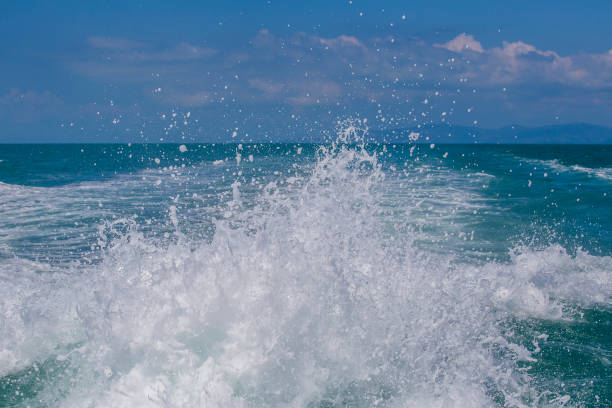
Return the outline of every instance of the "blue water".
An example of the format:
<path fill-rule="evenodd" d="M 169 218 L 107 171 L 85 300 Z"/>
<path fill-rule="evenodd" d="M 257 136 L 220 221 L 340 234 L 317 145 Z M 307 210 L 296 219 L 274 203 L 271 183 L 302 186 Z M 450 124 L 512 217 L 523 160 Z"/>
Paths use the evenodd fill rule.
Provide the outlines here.
<path fill-rule="evenodd" d="M 0 145 L 0 406 L 116 407 L 201 406 L 381 407 L 612 406 L 612 146 L 368 144 L 321 144 Z"/>

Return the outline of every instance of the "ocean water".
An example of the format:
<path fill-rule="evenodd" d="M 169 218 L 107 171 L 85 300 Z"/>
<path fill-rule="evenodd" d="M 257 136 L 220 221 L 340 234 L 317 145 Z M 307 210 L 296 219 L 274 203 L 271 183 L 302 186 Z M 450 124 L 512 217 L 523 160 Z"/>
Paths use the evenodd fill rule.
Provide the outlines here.
<path fill-rule="evenodd" d="M 612 407 L 612 146 L 365 144 L 349 137 L 327 144 L 0 145 L 0 407 Z"/>

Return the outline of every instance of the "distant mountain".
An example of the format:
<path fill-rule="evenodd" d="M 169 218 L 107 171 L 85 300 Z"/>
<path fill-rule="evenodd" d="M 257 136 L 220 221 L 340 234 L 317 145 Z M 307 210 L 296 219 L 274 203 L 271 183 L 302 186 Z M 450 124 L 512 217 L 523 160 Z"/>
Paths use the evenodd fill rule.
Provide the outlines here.
<path fill-rule="evenodd" d="M 417 142 L 426 143 L 481 143 L 504 144 L 612 144 L 612 128 L 582 123 L 557 125 L 537 127 L 509 126 L 497 129 L 490 129 L 442 124 L 426 125 L 419 128 L 403 129 L 380 129 L 369 132 L 373 140 L 391 142 L 409 142 L 411 135 L 415 138 L 415 133 L 419 134 Z"/>

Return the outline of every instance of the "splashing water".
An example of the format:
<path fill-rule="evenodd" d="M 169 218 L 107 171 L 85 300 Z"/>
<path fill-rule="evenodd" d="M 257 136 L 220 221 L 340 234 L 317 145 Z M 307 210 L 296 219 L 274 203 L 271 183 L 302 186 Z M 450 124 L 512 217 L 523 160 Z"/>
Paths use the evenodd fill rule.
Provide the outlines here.
<path fill-rule="evenodd" d="M 528 366 L 536 361 L 539 346 L 513 340 L 511 321 L 524 318 L 564 319 L 568 314 L 566 303 L 589 304 L 608 302 L 611 259 L 582 253 L 570 257 L 561 246 L 517 250 L 508 262 L 469 263 L 452 251 L 428 251 L 419 243 L 427 233 L 413 224 L 416 208 L 387 205 L 389 176 L 383 170 L 379 150 L 369 151 L 363 143 L 364 124 L 356 122 L 342 128 L 338 141 L 318 148 L 315 162 L 298 175 L 280 176 L 253 190 L 236 180 L 231 186 L 231 199 L 221 205 L 210 241 L 194 240 L 180 233 L 176 206 L 169 207 L 169 217 L 176 232 L 173 240 L 162 242 L 143 233 L 127 220 L 114 222 L 112 240 L 104 243 L 100 262 L 54 269 L 47 264 L 15 258 L 1 270 L 0 305 L 4 313 L 0 346 L 0 372 L 5 384 L 19 384 L 12 399 L 17 406 L 111 407 L 414 407 L 565 406 L 572 403 L 569 394 L 537 385 Z"/>

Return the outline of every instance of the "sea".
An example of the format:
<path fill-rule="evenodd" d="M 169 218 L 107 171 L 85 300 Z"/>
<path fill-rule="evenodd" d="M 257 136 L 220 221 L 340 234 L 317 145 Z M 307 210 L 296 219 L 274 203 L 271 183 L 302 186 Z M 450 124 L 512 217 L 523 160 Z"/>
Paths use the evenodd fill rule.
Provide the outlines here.
<path fill-rule="evenodd" d="M 503 145 L 404 143 L 367 143 L 349 131 L 325 143 L 48 144 L 0 145 L 0 407 L 612 407 L 612 146 L 578 145 Z"/>

